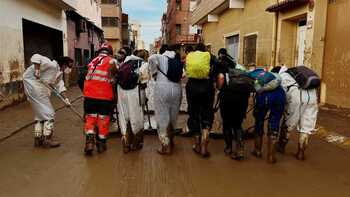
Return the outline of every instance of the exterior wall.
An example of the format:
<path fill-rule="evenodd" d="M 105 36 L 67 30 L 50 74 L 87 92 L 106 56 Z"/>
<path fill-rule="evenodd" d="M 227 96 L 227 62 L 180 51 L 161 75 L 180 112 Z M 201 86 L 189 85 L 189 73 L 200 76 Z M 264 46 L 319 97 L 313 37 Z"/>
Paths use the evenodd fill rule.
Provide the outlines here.
<path fill-rule="evenodd" d="M 65 18 L 62 9 L 53 4 L 47 3 L 45 4 L 38 0 L 2 0 L 0 3 L 0 14 L 1 18 L 0 27 L 0 48 L 2 49 L 0 55 L 0 92 L 6 98 L 0 104 L 0 108 L 11 104 L 19 100 L 23 99 L 22 76 L 25 69 L 24 60 L 24 53 L 22 19 L 26 19 L 58 30 L 63 32 L 64 50 L 64 54 L 67 54 L 67 40 L 65 39 L 66 29 L 67 28 Z"/>
<path fill-rule="evenodd" d="M 327 33 L 325 41 L 325 49 L 323 73 L 323 80 L 324 84 L 323 88 L 324 92 L 323 97 L 326 103 L 344 107 L 350 108 L 350 102 L 349 98 L 350 94 L 350 80 L 349 76 L 350 70 L 350 47 L 349 43 L 350 41 L 349 37 L 350 33 L 350 22 L 349 24 L 350 12 L 347 11 L 350 10 L 350 1 L 346 0 L 338 0 L 328 5 Z"/>
<path fill-rule="evenodd" d="M 308 5 L 303 6 L 298 8 L 279 13 L 278 27 L 277 50 L 277 65 L 284 64 L 288 66 L 293 66 L 296 64 L 295 61 L 298 51 L 295 46 L 297 34 L 297 30 L 296 21 L 301 18 L 307 19 L 307 26 L 305 42 L 304 66 L 305 65 L 315 70 L 320 76 L 322 74 L 322 70 L 324 49 L 324 41 L 326 20 L 327 6 L 327 1 L 316 1 L 315 6 L 311 11 Z"/>
<path fill-rule="evenodd" d="M 122 18 L 122 37 L 123 47 L 128 47 L 130 46 L 129 35 L 129 23 L 128 14 L 123 13 Z"/>
<path fill-rule="evenodd" d="M 77 0 L 77 4 L 76 9 L 77 7 L 77 12 L 81 15 L 87 18 L 88 18 L 88 20 L 94 23 L 97 27 L 102 28 L 101 19 L 101 7 L 99 2 L 95 0 L 89 0 L 91 1 L 83 0 Z"/>
<path fill-rule="evenodd" d="M 122 11 L 121 4 L 101 4 L 102 17 L 117 17 L 119 18 L 119 22 L 118 27 L 109 27 L 103 26 L 104 33 L 104 37 L 108 43 L 112 44 L 112 45 L 115 54 L 122 46 L 122 32 L 121 34 L 122 28 Z"/>
<path fill-rule="evenodd" d="M 258 65 L 271 65 L 273 57 L 273 27 L 274 18 L 273 14 L 266 13 L 265 10 L 268 5 L 270 5 L 271 0 L 249 0 L 251 1 L 246 1 L 244 9 L 225 9 L 218 17 L 218 22 L 207 22 L 202 25 L 203 38 L 205 45 L 211 45 L 211 52 L 216 54 L 220 48 L 225 48 L 225 37 L 227 37 L 239 34 L 239 57 L 238 62 L 243 64 L 243 51 L 244 47 L 243 44 L 245 36 L 251 34 L 257 34 L 257 52 L 256 56 Z"/>
<path fill-rule="evenodd" d="M 192 14 L 190 10 L 190 0 L 182 0 L 181 3 L 181 10 L 177 10 L 176 7 L 176 0 L 169 0 L 168 3 L 166 18 L 167 20 L 166 28 L 165 28 L 167 32 L 167 43 L 170 44 L 178 44 L 195 43 L 194 35 L 190 34 L 190 30 L 191 20 Z M 177 23 L 181 25 L 181 32 L 179 35 L 176 31 L 176 27 Z"/>

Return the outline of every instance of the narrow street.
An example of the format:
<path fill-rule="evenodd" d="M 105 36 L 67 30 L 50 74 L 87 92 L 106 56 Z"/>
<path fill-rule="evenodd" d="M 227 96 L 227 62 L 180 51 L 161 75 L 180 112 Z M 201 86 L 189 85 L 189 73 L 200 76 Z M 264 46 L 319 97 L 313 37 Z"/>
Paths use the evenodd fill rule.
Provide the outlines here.
<path fill-rule="evenodd" d="M 285 156 L 278 155 L 278 163 L 274 165 L 268 164 L 264 159 L 260 160 L 249 155 L 254 143 L 248 140 L 246 147 L 247 160 L 242 162 L 236 162 L 224 156 L 223 149 L 223 140 L 212 140 L 210 144 L 211 155 L 210 159 L 203 159 L 194 154 L 191 149 L 191 138 L 176 137 L 176 147 L 173 156 L 161 156 L 157 154 L 158 140 L 156 136 L 146 136 L 144 148 L 139 152 L 123 154 L 119 137 L 113 136 L 109 141 L 109 148 L 106 153 L 92 157 L 85 157 L 82 150 L 84 145 L 82 131 L 83 125 L 77 117 L 65 108 L 57 112 L 56 127 L 56 134 L 63 144 L 60 148 L 49 150 L 32 148 L 32 126 L 26 128 L 0 144 L 0 159 L 1 163 L 0 178 L 0 197 L 20 197 L 24 196 L 47 197 L 63 196 L 67 197 L 112 196 L 148 196 L 152 197 L 177 196 L 300 196 L 330 196 L 345 197 L 350 195 L 350 152 L 339 148 L 316 137 L 312 139 L 311 145 L 307 152 L 308 158 L 305 162 L 298 161 L 292 156 L 296 149 L 295 138 L 289 145 Z M 82 99 L 74 105 L 82 111 Z M 29 111 L 22 112 L 28 115 L 33 112 Z M 45 183 L 45 190 L 39 189 Z M 179 120 L 187 118 L 183 114 Z M 12 117 L 17 120 L 22 116 Z"/>

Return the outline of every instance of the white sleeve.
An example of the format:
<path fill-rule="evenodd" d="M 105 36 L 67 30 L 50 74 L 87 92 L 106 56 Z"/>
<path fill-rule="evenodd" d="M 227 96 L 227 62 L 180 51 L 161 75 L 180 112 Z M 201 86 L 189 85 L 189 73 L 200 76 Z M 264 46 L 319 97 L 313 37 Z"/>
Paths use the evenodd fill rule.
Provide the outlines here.
<path fill-rule="evenodd" d="M 152 75 L 157 72 L 159 64 L 159 59 L 160 55 L 156 54 L 155 54 L 151 56 L 150 56 L 148 60 L 149 64 L 149 71 L 151 74 Z"/>
<path fill-rule="evenodd" d="M 67 91 L 66 87 L 65 86 L 64 82 L 61 78 L 61 81 L 60 79 L 56 85 L 56 88 L 60 94 L 61 93 Z"/>

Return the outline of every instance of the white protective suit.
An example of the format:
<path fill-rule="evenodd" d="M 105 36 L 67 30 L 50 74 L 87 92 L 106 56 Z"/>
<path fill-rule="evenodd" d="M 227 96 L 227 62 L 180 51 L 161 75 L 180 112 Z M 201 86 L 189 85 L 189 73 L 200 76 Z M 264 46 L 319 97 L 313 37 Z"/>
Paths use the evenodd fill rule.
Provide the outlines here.
<path fill-rule="evenodd" d="M 140 97 L 144 93 L 139 88 L 139 86 L 133 89 L 129 90 L 124 90 L 118 85 L 117 93 L 118 95 L 118 104 L 117 104 L 119 115 L 118 114 L 120 127 L 122 135 L 126 135 L 128 122 L 130 122 L 133 134 L 136 134 L 144 129 L 144 117 L 143 106 L 144 100 Z M 147 63 L 144 62 L 141 67 L 138 71 L 141 79 L 147 78 L 147 76 L 143 76 L 148 72 L 141 72 L 141 70 L 147 70 Z M 144 60 L 136 56 L 132 55 L 125 58 L 125 62 L 132 60 Z"/>
<path fill-rule="evenodd" d="M 38 54 L 34 54 L 31 59 L 32 65 L 26 69 L 23 75 L 24 90 L 28 100 L 31 104 L 34 111 L 36 121 L 45 121 L 54 120 L 55 111 L 50 101 L 51 91 L 44 85 L 35 77 L 35 72 L 34 63 L 40 64 L 40 80 L 48 84 L 53 84 L 60 93 L 66 91 L 64 84 L 63 78 L 63 74 L 60 70 L 60 67 L 56 61 L 52 61 L 48 58 L 44 56 Z"/>
<path fill-rule="evenodd" d="M 170 140 L 167 132 L 168 125 L 171 124 L 174 129 L 176 127 L 177 117 L 180 107 L 182 94 L 181 83 L 176 83 L 172 82 L 163 74 L 158 70 L 158 68 L 162 70 L 166 74 L 168 70 L 168 58 L 175 58 L 175 52 L 171 51 L 167 51 L 161 55 L 159 54 L 152 55 L 149 59 L 149 66 L 151 74 L 157 73 L 157 77 L 154 86 L 154 99 L 155 115 L 157 123 L 158 131 L 159 138 L 162 144 L 169 145 Z"/>
<path fill-rule="evenodd" d="M 282 86 L 286 93 L 287 107 L 287 120 L 286 122 L 289 132 L 296 128 L 300 133 L 308 134 L 312 134 L 315 129 L 317 119 L 318 109 L 318 104 L 317 93 L 316 89 L 306 90 L 300 89 L 294 78 L 286 72 L 287 67 L 283 66 L 279 73 L 282 79 Z"/>

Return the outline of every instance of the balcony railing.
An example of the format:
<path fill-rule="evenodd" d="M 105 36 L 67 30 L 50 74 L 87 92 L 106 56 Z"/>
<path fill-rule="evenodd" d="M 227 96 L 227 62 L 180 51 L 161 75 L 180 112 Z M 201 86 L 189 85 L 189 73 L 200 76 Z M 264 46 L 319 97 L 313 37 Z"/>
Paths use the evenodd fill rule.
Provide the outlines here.
<path fill-rule="evenodd" d="M 194 34 L 192 35 L 177 35 L 176 38 L 176 43 L 179 44 L 193 44 L 198 43 L 202 40 L 200 40 L 200 36 L 198 34 Z"/>

